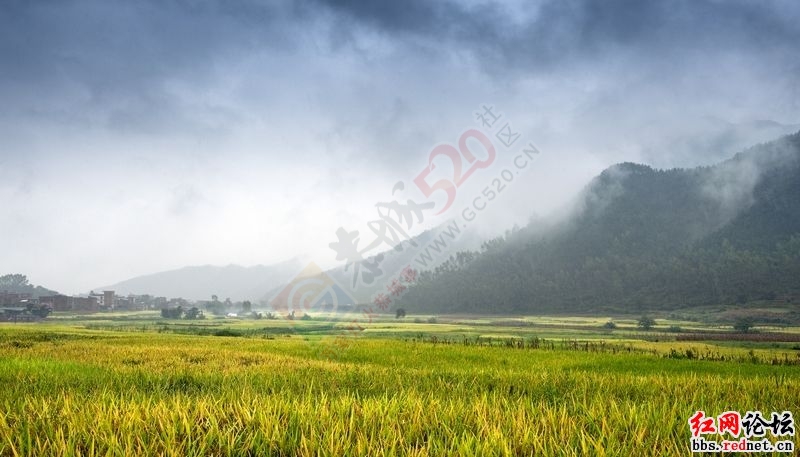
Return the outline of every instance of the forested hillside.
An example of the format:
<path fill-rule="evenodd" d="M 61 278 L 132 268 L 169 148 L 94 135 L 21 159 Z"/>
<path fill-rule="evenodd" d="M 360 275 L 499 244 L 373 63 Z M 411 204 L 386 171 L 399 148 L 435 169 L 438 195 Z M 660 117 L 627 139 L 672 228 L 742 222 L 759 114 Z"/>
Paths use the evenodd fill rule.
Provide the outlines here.
<path fill-rule="evenodd" d="M 797 301 L 800 294 L 800 133 L 749 149 L 716 166 L 691 169 L 656 170 L 646 166 L 628 163 L 613 166 L 594 179 L 584 190 L 567 220 L 543 235 L 528 226 L 507 237 L 485 244 L 480 253 L 463 253 L 435 271 L 422 272 L 419 283 L 405 295 L 402 306 L 415 311 L 505 313 L 510 312 L 639 311 L 711 304 L 744 303 L 756 300 Z"/>

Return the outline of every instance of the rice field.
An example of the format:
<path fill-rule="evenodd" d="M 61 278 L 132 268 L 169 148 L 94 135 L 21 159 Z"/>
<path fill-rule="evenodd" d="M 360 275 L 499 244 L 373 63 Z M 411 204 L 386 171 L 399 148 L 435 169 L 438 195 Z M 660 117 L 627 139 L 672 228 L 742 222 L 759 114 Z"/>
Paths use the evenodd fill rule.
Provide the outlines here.
<path fill-rule="evenodd" d="M 45 325 L 0 325 L 0 456 L 54 455 L 156 455 L 173 456 L 238 455 L 495 455 L 592 456 L 689 455 L 688 418 L 698 409 L 715 415 L 729 410 L 800 411 L 800 369 L 799 365 L 737 360 L 717 361 L 667 357 L 667 344 L 639 340 L 642 351 L 573 351 L 558 345 L 535 349 L 498 344 L 461 344 L 449 325 L 467 331 L 465 324 L 409 324 L 386 333 L 378 323 L 358 337 L 350 337 L 333 358 L 318 350 L 341 342 L 334 330 L 304 334 L 273 332 L 237 333 L 233 324 L 230 336 L 159 331 L 159 324 L 136 331 L 129 329 L 97 328 L 97 323 L 56 321 Z M 449 345 L 430 336 L 454 335 Z M 793 349 L 759 349 L 787 355 Z M 505 327 L 496 329 L 498 335 L 516 332 Z"/>

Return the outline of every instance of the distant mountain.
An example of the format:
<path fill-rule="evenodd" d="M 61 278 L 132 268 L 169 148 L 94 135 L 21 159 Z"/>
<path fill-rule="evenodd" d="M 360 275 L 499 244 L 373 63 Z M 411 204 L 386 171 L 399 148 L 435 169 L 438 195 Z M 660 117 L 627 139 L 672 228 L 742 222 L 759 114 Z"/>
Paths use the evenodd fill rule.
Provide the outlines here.
<path fill-rule="evenodd" d="M 255 301 L 262 299 L 269 292 L 286 283 L 304 266 L 300 259 L 296 258 L 279 264 L 245 267 L 234 265 L 224 266 L 194 266 L 142 276 L 123 281 L 109 286 L 96 288 L 95 290 L 114 290 L 118 295 L 139 294 L 196 300 L 208 300 L 215 294 L 222 300 L 229 298 L 234 301 L 250 300 Z"/>
<path fill-rule="evenodd" d="M 387 287 L 405 267 L 421 262 L 428 267 L 433 268 L 448 262 L 450 255 L 462 250 L 477 249 L 483 240 L 474 232 L 463 231 L 451 220 L 404 240 L 391 248 L 366 258 L 364 262 L 377 266 L 376 270 L 368 270 L 362 264 L 357 271 L 352 265 L 335 267 L 326 271 L 316 270 L 315 265 L 302 273 L 305 278 L 318 278 L 324 283 L 333 280 L 336 284 L 335 289 L 347 295 L 337 296 L 340 304 L 370 304 L 377 293 L 387 293 Z M 283 283 L 262 297 L 261 303 L 270 302 L 287 286 Z M 275 306 L 286 306 L 274 302 Z"/>
<path fill-rule="evenodd" d="M 477 249 L 484 240 L 476 232 L 463 230 L 451 220 L 424 231 L 403 241 L 393 249 L 389 249 L 367 258 L 365 262 L 374 264 L 379 267 L 371 284 L 366 283 L 364 275 L 364 266 L 361 267 L 358 280 L 354 288 L 355 271 L 353 266 L 346 267 L 342 266 L 324 272 L 339 284 L 349 293 L 356 303 L 363 304 L 371 303 L 376 293 L 386 293 L 392 278 L 397 276 L 405 266 L 417 266 L 421 260 L 429 268 L 434 268 L 449 261 L 450 256 L 459 251 Z"/>
<path fill-rule="evenodd" d="M 763 300 L 800 301 L 800 132 L 767 144 L 759 145 L 715 166 L 690 169 L 657 170 L 644 165 L 624 163 L 605 170 L 586 187 L 566 221 L 545 233 L 528 227 L 484 246 L 483 250 L 421 275 L 419 284 L 404 295 L 403 306 L 410 310 L 432 312 L 472 312 L 489 313 L 603 311 L 639 312 L 644 310 Z"/>

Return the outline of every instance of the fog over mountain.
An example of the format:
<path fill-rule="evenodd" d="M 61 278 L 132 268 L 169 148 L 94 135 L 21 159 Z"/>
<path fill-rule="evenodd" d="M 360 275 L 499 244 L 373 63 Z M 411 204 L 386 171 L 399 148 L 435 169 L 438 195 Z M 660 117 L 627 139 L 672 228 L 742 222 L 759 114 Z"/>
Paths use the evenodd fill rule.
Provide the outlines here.
<path fill-rule="evenodd" d="M 456 144 L 462 131 L 480 127 L 475 114 L 487 104 L 495 107 L 512 127 L 543 152 L 525 174 L 468 229 L 480 237 L 493 237 L 534 217 L 544 220 L 574 199 L 591 179 L 616 162 L 644 163 L 661 169 L 714 164 L 748 146 L 797 130 L 800 114 L 800 4 L 789 0 L 771 2 L 692 0 L 664 2 L 568 0 L 504 1 L 411 1 L 391 3 L 323 0 L 234 1 L 74 0 L 47 2 L 8 1 L 0 5 L 0 195 L 2 210 L 0 271 L 26 273 L 32 282 L 67 293 L 83 292 L 98 285 L 193 265 L 270 265 L 303 254 L 324 268 L 343 267 L 330 245 L 340 227 L 366 236 L 378 202 L 426 199 L 412 181 L 427 166 L 430 151 L 439 144 Z M 458 209 L 483 188 L 477 184 L 459 193 Z M 409 230 L 414 236 L 443 222 L 431 219 Z M 498 169 L 476 171 L 476 181 L 491 180 Z M 406 184 L 403 193 L 391 192 L 399 180 Z M 451 172 L 441 163 L 437 173 Z M 441 206 L 441 194 L 430 198 Z"/>
<path fill-rule="evenodd" d="M 423 273 L 417 286 L 410 289 L 400 305 L 421 312 L 463 313 L 624 312 L 660 311 L 703 305 L 760 302 L 800 303 L 800 136 L 800 132 L 751 148 L 711 167 L 661 170 L 634 163 L 622 163 L 606 169 L 584 189 L 560 224 L 546 231 L 525 227 L 469 256 L 470 261 L 450 263 Z"/>

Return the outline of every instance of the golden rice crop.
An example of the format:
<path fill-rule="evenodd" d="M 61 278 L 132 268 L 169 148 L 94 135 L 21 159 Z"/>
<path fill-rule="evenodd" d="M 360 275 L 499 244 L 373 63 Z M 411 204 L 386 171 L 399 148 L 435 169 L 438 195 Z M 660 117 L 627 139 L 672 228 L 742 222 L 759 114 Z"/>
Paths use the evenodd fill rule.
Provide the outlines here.
<path fill-rule="evenodd" d="M 485 347 L 446 346 L 386 339 L 355 339 L 336 361 L 320 359 L 308 343 L 298 338 L 256 339 L 60 330 L 44 336 L 33 331 L 4 328 L 0 333 L 0 455 L 480 455 L 687 455 L 689 442 L 688 417 L 698 408 L 714 414 L 729 410 L 799 411 L 800 370 L 796 367 L 664 359 L 642 354 L 600 354 L 560 351 L 532 351 Z"/>

